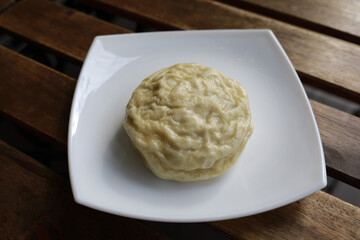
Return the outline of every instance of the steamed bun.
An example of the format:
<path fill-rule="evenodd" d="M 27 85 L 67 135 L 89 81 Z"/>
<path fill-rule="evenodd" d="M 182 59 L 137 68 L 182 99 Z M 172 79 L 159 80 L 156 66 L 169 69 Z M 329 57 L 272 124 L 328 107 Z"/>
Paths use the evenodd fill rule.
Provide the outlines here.
<path fill-rule="evenodd" d="M 197 64 L 184 63 L 175 65 L 158 71 L 146 78 L 134 91 L 126 109 L 126 118 L 123 125 L 135 148 L 141 155 L 146 166 L 156 175 L 160 178 L 185 182 L 203 180 L 213 178 L 222 174 L 234 164 L 245 146 L 253 131 L 248 97 L 246 91 L 238 82 L 227 77 L 217 70 Z"/>

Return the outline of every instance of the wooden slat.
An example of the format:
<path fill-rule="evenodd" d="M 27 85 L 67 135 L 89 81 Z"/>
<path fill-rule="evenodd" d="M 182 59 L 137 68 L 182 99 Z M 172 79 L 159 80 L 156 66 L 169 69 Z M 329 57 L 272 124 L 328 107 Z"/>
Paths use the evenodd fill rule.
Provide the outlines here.
<path fill-rule="evenodd" d="M 67 58 L 68 59 L 79 63 L 83 61 L 94 37 L 100 35 L 124 33 L 129 31 L 120 27 L 95 18 L 72 9 L 47 0 L 24 0 L 17 3 L 2 14 L 0 14 L 0 29 L 16 35 L 28 41 L 49 51 Z"/>
<path fill-rule="evenodd" d="M 44 135 L 66 148 L 67 140 L 66 140 L 71 100 L 75 86 L 75 80 L 11 51 L 0 46 L 0 72 L 2 72 L 3 81 L 0 81 L 0 112 L 12 119 L 40 134 Z M 360 157 L 359 139 L 360 135 L 360 119 L 356 117 L 316 102 L 311 100 L 312 106 L 317 120 L 324 147 L 329 174 L 360 189 L 360 173 L 359 169 Z M 19 69 L 25 69 L 21 72 Z"/>
<path fill-rule="evenodd" d="M 170 29 L 215 29 L 232 28 L 252 29 L 267 28 L 273 30 L 286 51 L 299 74 L 304 81 L 325 89 L 339 95 L 356 101 L 360 101 L 360 46 L 298 27 L 231 6 L 221 3 L 208 0 L 170 0 L 166 1 L 158 0 L 148 1 L 136 0 L 132 1 L 122 0 L 84 0 L 83 3 L 114 14 L 125 15 L 136 20 L 154 27 L 158 27 Z"/>
<path fill-rule="evenodd" d="M 240 8 L 249 10 L 278 19 L 283 21 L 301 26 L 305 28 L 310 29 L 348 41 L 355 43 L 360 44 L 360 1 L 354 0 L 304 0 L 300 1 L 296 0 L 274 0 L 270 1 L 264 0 L 220 0 L 222 1 L 236 6 Z"/>
<path fill-rule="evenodd" d="M 354 116 L 332 108 L 314 101 L 310 101 L 314 110 L 318 126 L 320 130 L 321 137 L 325 153 L 328 174 L 334 177 L 360 189 L 360 119 Z"/>
<path fill-rule="evenodd" d="M 10 238 L 59 238 L 59 236 L 66 238 L 73 236 L 77 238 L 95 238 L 124 237 L 130 231 L 131 236 L 135 239 L 146 237 L 152 239 L 160 239 L 159 235 L 135 221 L 130 223 L 128 219 L 118 218 L 79 206 L 74 207 L 71 198 L 64 197 L 62 201 L 58 200 L 61 194 L 65 195 L 69 191 L 62 187 L 63 181 L 49 175 L 46 169 L 40 169 L 32 159 L 24 160 L 23 155 L 0 142 L 0 153 L 4 153 L 0 158 L 1 189 L 6 189 L 5 195 L 12 200 L 3 205 L 6 210 L 0 211 L 6 221 L 0 223 L 0 232 L 9 234 Z M 266 237 L 275 238 L 285 237 L 322 238 L 329 237 L 348 239 L 359 239 L 360 217 L 359 209 L 354 207 L 324 193 L 319 192 L 301 201 L 274 211 L 256 216 L 228 221 L 211 223 L 217 228 L 237 238 L 256 238 L 261 239 Z M 40 123 L 31 119 L 31 124 L 24 122 L 28 120 L 26 111 L 24 119 L 18 119 L 22 116 L 18 107 L 14 106 L 5 115 L 17 120 L 21 123 L 30 127 L 35 130 L 41 129 Z M 331 113 L 332 108 L 324 107 L 321 111 L 321 118 L 325 126 L 329 126 L 327 122 L 333 120 L 326 117 L 336 114 L 344 114 L 340 111 Z M 56 130 L 49 128 L 48 133 L 52 134 L 50 137 L 56 139 Z M 32 64 L 41 65 L 15 54 L 13 55 L 31 62 L 28 66 L 32 68 Z M 0 95 L 10 96 L 11 94 L 3 90 Z M 18 217 L 23 214 L 30 219 L 27 223 L 23 217 Z M 357 133 L 359 124 L 355 121 L 354 125 Z M 22 100 L 35 101 L 27 96 Z M 286 236 L 281 236 L 278 231 L 286 232 Z M 0 90 L 7 85 L 0 82 Z M 74 236 L 73 229 L 81 229 Z M 337 130 L 337 122 L 335 121 L 332 126 Z M 10 235 L 17 231 L 21 236 Z M 312 103 L 314 108 L 323 106 L 316 104 Z M 350 131 L 346 130 L 342 135 L 347 135 Z M 82 211 L 91 211 L 96 213 L 83 213 Z M 346 125 L 341 125 L 341 129 L 346 129 Z M 93 230 L 94 234 L 90 234 L 88 229 Z M 8 55 L 7 50 L 0 52 Z M 74 81 L 66 77 L 65 81 Z M 57 142 L 63 142 L 60 136 Z M 13 74 L 9 70 L 6 75 Z M 47 135 L 47 133 L 40 130 L 38 131 Z M 41 70 L 37 73 L 41 76 Z M 337 119 L 345 119 L 343 116 Z M 36 203 L 40 199 L 41 204 Z M 41 123 L 47 125 L 46 121 Z"/>
<path fill-rule="evenodd" d="M 14 149 L 0 141 L 0 187 L 1 191 L 0 218 L 0 227 L 1 239 L 152 239 L 154 240 L 166 238 L 146 225 L 136 220 L 120 217 L 104 213 L 81 206 L 75 203 L 72 196 L 69 182 L 58 176 L 36 161 Z"/>
<path fill-rule="evenodd" d="M 0 86 L 0 113 L 4 114 L 15 120 L 20 124 L 38 133 L 59 144 L 65 148 L 67 135 L 68 122 L 72 99 L 73 94 L 76 83 L 74 79 L 68 77 L 34 61 L 24 57 L 5 48 L 0 46 L 0 71 L 1 75 Z"/>
<path fill-rule="evenodd" d="M 215 222 L 211 223 L 212 226 L 232 236 L 236 239 L 349 239 L 360 239 L 360 209 L 334 197 L 326 193 L 320 191 L 304 199 L 278 209 L 268 212 L 248 217 L 225 221 Z"/>
<path fill-rule="evenodd" d="M 107 239 L 111 238 L 134 239 L 165 239 L 161 236 L 137 221 L 103 213 L 80 206 L 73 202 L 68 182 L 54 174 L 37 162 L 0 141 L 0 188 L 3 194 L 0 210 L 1 219 L 7 219 L 0 222 L 0 231 L 3 238 L 18 239 Z M 325 239 L 329 238 L 338 239 L 358 239 L 360 235 L 360 209 L 320 191 L 304 199 L 284 207 L 265 213 L 238 219 L 209 223 L 214 227 L 238 239 L 299 239 Z"/>
<path fill-rule="evenodd" d="M 8 7 L 16 1 L 14 0 L 0 0 L 0 12 L 7 8 Z"/>

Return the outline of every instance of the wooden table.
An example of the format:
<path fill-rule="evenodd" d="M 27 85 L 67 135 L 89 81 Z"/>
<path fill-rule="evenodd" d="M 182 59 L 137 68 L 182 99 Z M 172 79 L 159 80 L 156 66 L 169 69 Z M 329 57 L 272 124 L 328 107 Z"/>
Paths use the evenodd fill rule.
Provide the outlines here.
<path fill-rule="evenodd" d="M 274 1 L 256 0 L 227 0 L 223 1 L 197 0 L 155 0 L 151 1 L 137 0 L 95 0 L 75 2 L 66 0 L 66 6 L 47 0 L 0 0 L 0 28 L 2 32 L 35 48 L 80 66 L 95 35 L 127 33 L 131 31 L 87 14 L 88 9 L 97 10 L 99 16 L 121 16 L 132 20 L 139 24 L 159 30 L 180 29 L 239 29 L 262 28 L 272 29 L 293 63 L 302 81 L 325 91 L 356 102 L 360 103 L 360 2 L 355 0 L 318 0 L 312 1 L 278 0 Z M 73 200 L 68 178 L 55 173 L 39 162 L 4 141 L 0 141 L 0 239 L 11 239 L 167 239 L 166 234 L 150 226 L 149 222 L 120 217 L 96 211 L 76 204 Z M 62 153 L 66 154 L 69 113 L 76 80 L 52 68 L 3 46 L 0 46 L 0 111 L 2 117 L 32 135 L 60 148 Z M 245 239 L 360 239 L 360 209 L 322 191 L 318 191 L 306 198 L 275 210 L 249 217 L 203 224 L 206 228 L 218 230 L 225 238 Z M 326 158 L 327 171 L 330 176 L 360 189 L 360 118 L 310 99 L 320 131 Z M 183 225 L 175 223 L 175 228 Z"/>

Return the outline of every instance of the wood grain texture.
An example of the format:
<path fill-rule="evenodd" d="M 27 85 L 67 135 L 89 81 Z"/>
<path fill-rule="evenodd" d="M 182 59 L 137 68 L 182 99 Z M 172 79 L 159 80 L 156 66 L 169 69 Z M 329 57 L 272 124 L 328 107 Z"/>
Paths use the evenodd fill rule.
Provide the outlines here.
<path fill-rule="evenodd" d="M 15 2 L 15 0 L 0 0 L 0 13 L 5 9 Z"/>
<path fill-rule="evenodd" d="M 66 148 L 67 140 L 67 135 L 70 107 L 75 86 L 75 80 L 0 46 L 0 72 L 2 72 L 4 81 L 0 81 L 0 113 L 24 126 L 28 127 L 36 133 L 50 139 Z M 355 117 L 343 112 L 313 101 L 311 102 L 322 138 L 327 165 L 330 175 L 358 188 L 360 188 L 359 158 L 360 154 L 359 144 L 360 118 Z M 19 69 L 26 69 L 26 71 L 19 71 Z"/>
<path fill-rule="evenodd" d="M 0 235 L 13 239 L 95 239 L 108 238 L 143 239 L 161 239 L 165 238 L 137 221 L 101 213 L 78 205 L 73 202 L 68 182 L 55 175 L 39 164 L 0 141 L 0 187 L 2 195 L 7 196 L 0 199 Z M 44 136 L 66 146 L 66 138 L 69 109 L 75 85 L 74 80 L 6 49 L 0 46 L 0 71 L 5 80 L 0 81 L 0 112 L 10 118 Z M 324 239 L 328 238 L 349 239 L 360 239 L 360 209 L 322 192 L 318 192 L 302 200 L 271 212 L 234 220 L 210 223 L 216 228 L 238 239 L 268 239 L 281 238 Z M 359 184 L 359 173 L 353 169 L 359 161 L 358 144 L 360 123 L 359 119 L 312 101 L 312 105 L 320 128 L 329 169 L 354 184 Z M 87 51 L 81 48 L 77 53 L 63 46 L 59 49 L 57 44 L 64 44 L 70 40 L 65 37 L 57 43 L 53 34 L 49 39 L 46 33 L 32 35 L 28 38 L 20 32 L 16 34 L 53 51 L 81 63 L 85 55 L 80 54 Z M 353 92 L 349 91 L 349 86 L 330 84 L 320 78 L 314 77 L 317 73 L 299 71 L 300 75 L 323 86 L 327 89 L 339 89 L 345 94 L 354 94 L 350 98 L 357 99 L 358 89 Z M 17 4 L 29 3 L 31 1 L 24 0 Z M 43 36 L 34 40 L 33 36 Z M 329 164 L 329 158 L 335 162 Z M 23 96 L 23 91 L 29 91 Z M 47 40 L 53 41 L 50 45 Z M 25 67 L 24 71 L 18 70 Z"/>
<path fill-rule="evenodd" d="M 69 182 L 58 176 L 36 161 L 12 148 L 1 141 L 0 142 L 0 187 L 1 191 L 0 210 L 0 225 L 1 239 L 151 239 L 155 240 L 168 238 L 153 230 L 143 223 L 135 220 L 111 215 L 81 206 L 75 203 L 72 196 Z"/>
<path fill-rule="evenodd" d="M 231 6 L 221 3 L 208 0 L 170 0 L 166 1 L 158 0 L 148 1 L 136 0 L 132 1 L 120 0 L 84 0 L 83 3 L 112 13 L 126 16 L 148 25 L 168 29 L 263 29 L 271 29 L 275 34 L 281 43 L 302 79 L 309 83 L 325 89 L 336 94 L 356 101 L 360 101 L 360 81 L 358 80 L 360 75 L 360 46 L 298 27 Z"/>
<path fill-rule="evenodd" d="M 39 134 L 66 148 L 68 122 L 74 88 L 76 84 L 75 80 L 64 75 L 19 54 L 0 46 L 0 71 L 1 75 L 0 88 L 0 113 L 16 121 L 21 125 Z"/>
<path fill-rule="evenodd" d="M 135 220 L 114 216 L 83 207 L 75 203 L 72 198 L 69 183 L 53 173 L 37 162 L 0 141 L 0 188 L 3 194 L 0 207 L 0 217 L 6 221 L 0 221 L 0 231 L 3 237 L 15 239 L 104 239 L 120 237 L 124 239 L 164 239 L 164 237 Z M 360 209 L 321 191 L 287 206 L 268 212 L 248 217 L 231 220 L 209 223 L 214 227 L 238 239 L 329 239 L 358 239 L 360 235 Z"/>
<path fill-rule="evenodd" d="M 315 112 L 316 118 L 325 152 L 326 163 L 327 165 L 328 174 L 359 189 L 360 189 L 360 123 L 359 118 L 314 101 L 310 101 Z"/>
<path fill-rule="evenodd" d="M 304 0 L 300 1 L 294 0 L 275 0 L 271 1 L 261 0 L 221 0 L 224 2 L 231 4 L 240 8 L 248 10 L 293 24 L 329 35 L 348 41 L 358 44 L 360 44 L 360 1 L 354 0 Z"/>
<path fill-rule="evenodd" d="M 47 0 L 24 0 L 17 3 L 2 14 L 0 14 L 0 29 L 9 32 L 49 51 L 62 56 L 72 61 L 79 63 L 83 61 L 90 46 L 95 36 L 100 35 L 124 33 L 129 31 L 122 28 L 74 10 L 72 9 Z"/>
<path fill-rule="evenodd" d="M 225 221 L 213 222 L 212 226 L 232 236 L 236 239 L 329 239 L 360 239 L 360 208 L 355 207 L 326 193 L 319 191 L 306 198 L 286 206 L 264 213 L 248 217 Z"/>

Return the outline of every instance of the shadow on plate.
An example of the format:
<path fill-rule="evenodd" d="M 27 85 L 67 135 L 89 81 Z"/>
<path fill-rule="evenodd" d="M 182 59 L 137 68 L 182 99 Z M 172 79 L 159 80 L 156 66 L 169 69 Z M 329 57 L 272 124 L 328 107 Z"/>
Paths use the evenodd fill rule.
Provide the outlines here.
<path fill-rule="evenodd" d="M 153 199 L 159 199 L 165 197 L 173 199 L 175 203 L 179 201 L 183 204 L 187 202 L 192 204 L 201 203 L 206 199 L 208 200 L 215 196 L 224 183 L 226 178 L 226 174 L 217 178 L 204 181 L 194 182 L 189 182 L 185 183 L 160 179 L 145 167 L 139 154 L 133 149 L 129 138 L 122 125 L 110 142 L 107 151 L 106 168 L 105 172 L 111 172 L 110 176 L 105 176 L 113 186 L 111 188 L 117 188 L 121 187 L 117 183 L 121 183 L 122 187 L 126 185 L 131 187 L 131 189 L 125 189 L 128 193 L 138 195 L 136 196 L 146 195 L 146 193 L 151 194 Z M 138 194 L 140 190 L 142 193 Z"/>

